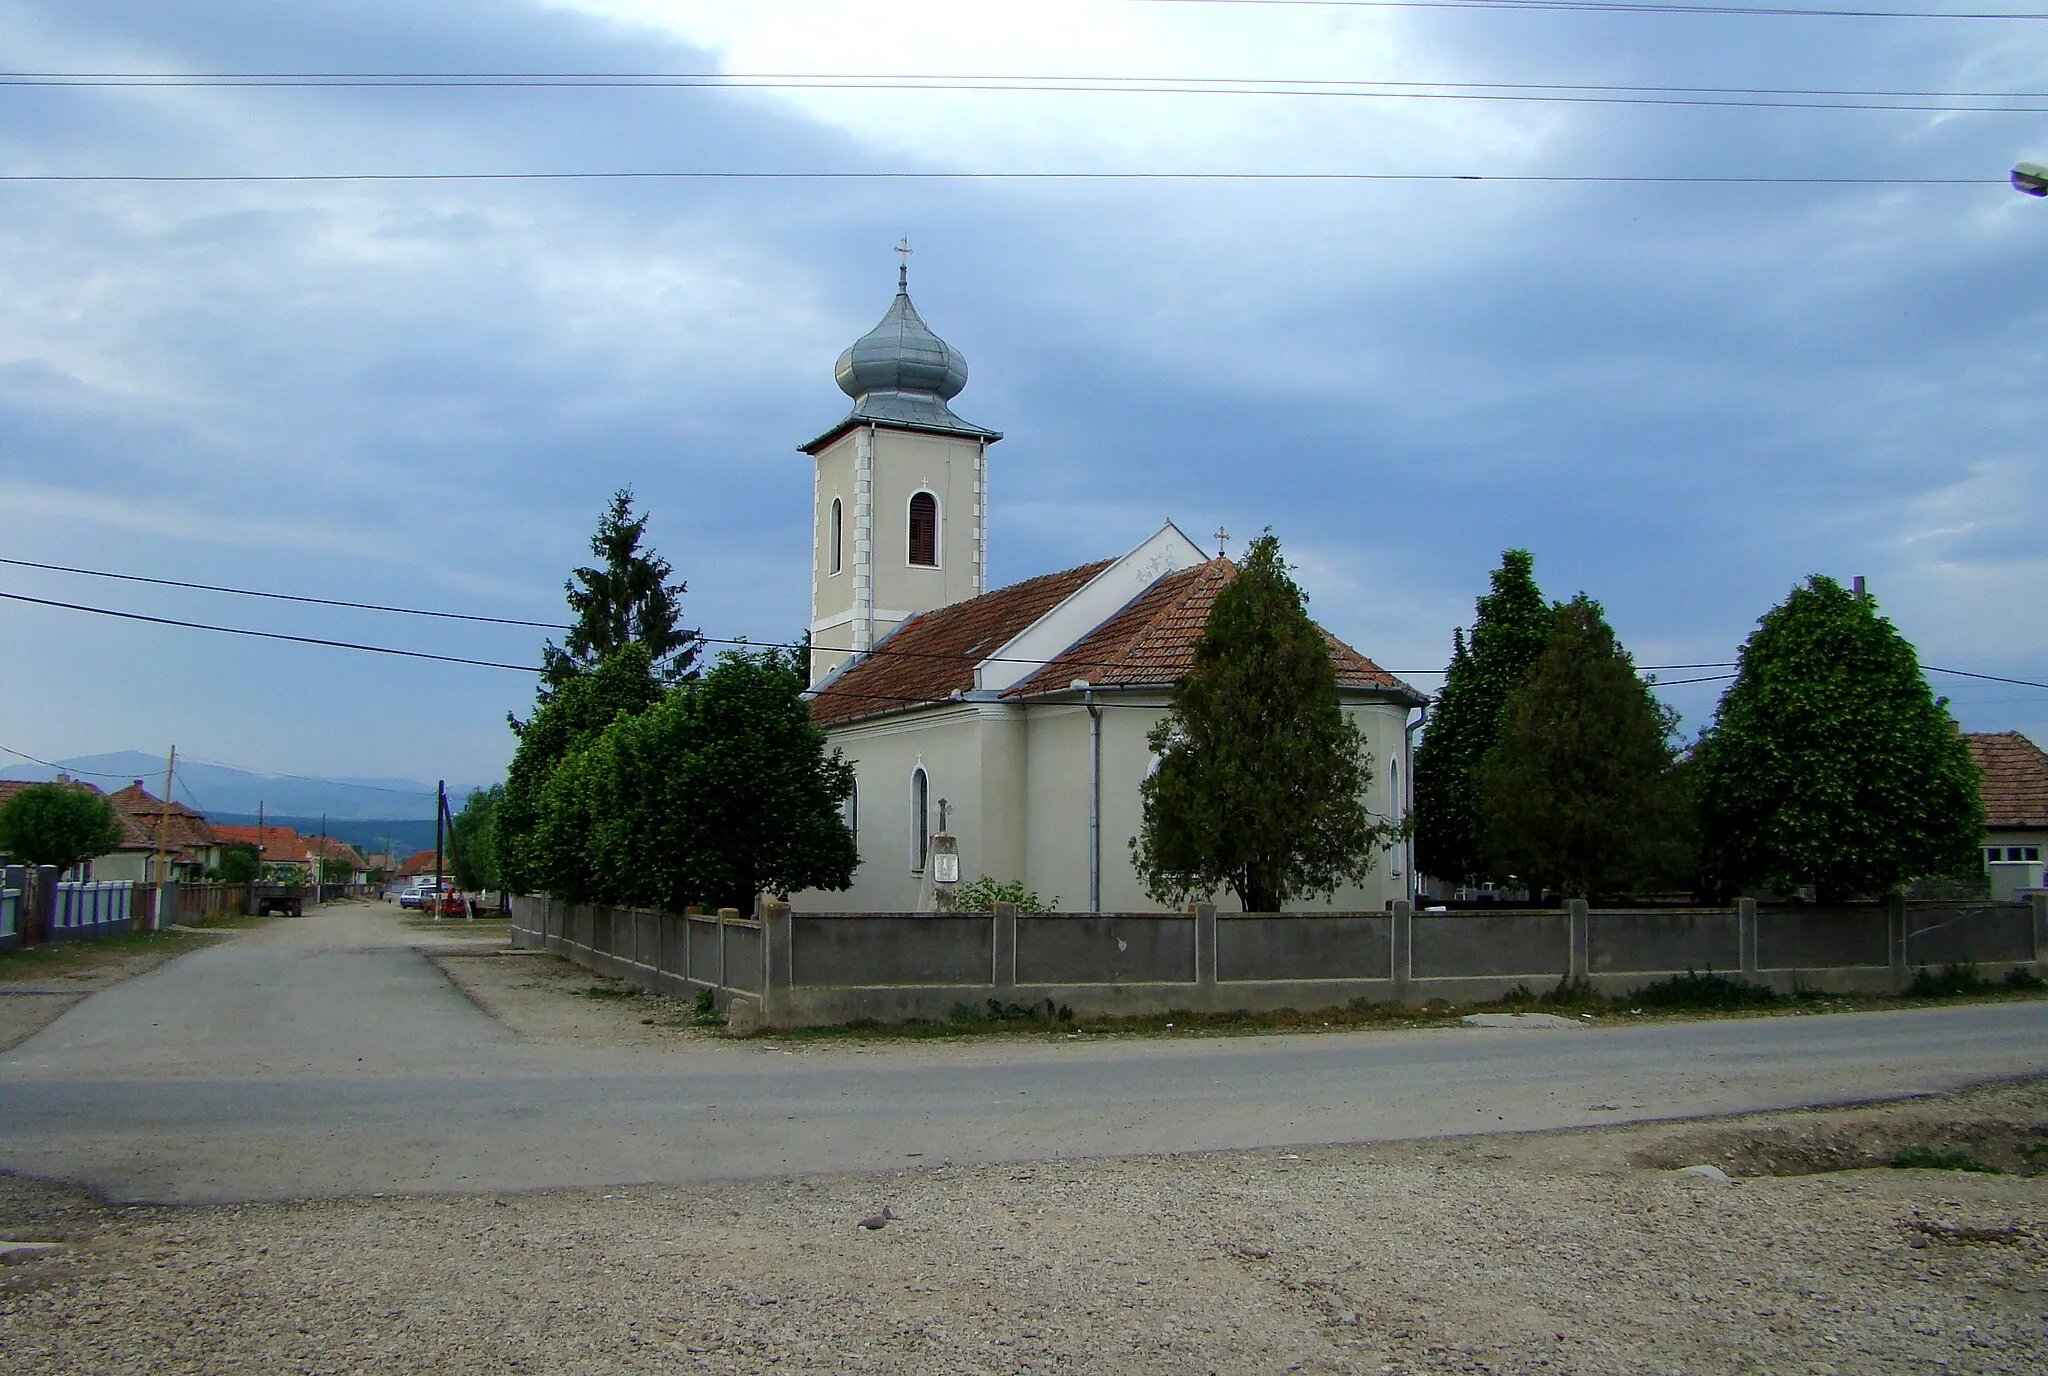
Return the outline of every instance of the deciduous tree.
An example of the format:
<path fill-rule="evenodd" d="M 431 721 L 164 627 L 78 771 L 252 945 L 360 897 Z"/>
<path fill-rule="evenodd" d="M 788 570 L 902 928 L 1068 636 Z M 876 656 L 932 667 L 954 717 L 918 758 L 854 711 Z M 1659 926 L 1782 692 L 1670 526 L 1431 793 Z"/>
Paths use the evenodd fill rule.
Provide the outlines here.
<path fill-rule="evenodd" d="M 1173 904 L 1229 886 L 1247 911 L 1274 911 L 1290 899 L 1326 894 L 1345 882 L 1362 882 L 1393 831 L 1367 811 L 1364 799 L 1372 764 L 1361 735 L 1342 709 L 1328 640 L 1305 612 L 1304 597 L 1281 557 L 1278 541 L 1269 532 L 1252 543 L 1241 568 L 1216 595 L 1190 671 L 1175 687 L 1170 714 L 1149 735 L 1160 766 L 1141 786 L 1144 824 L 1131 846 L 1134 863 L 1155 900 Z"/>
<path fill-rule="evenodd" d="M 806 660 L 802 655 L 764 649 L 729 651 L 697 681 L 676 686 L 651 711 L 617 720 L 562 776 L 579 795 L 563 802 L 563 815 L 586 836 L 599 895 L 615 901 L 677 909 L 690 904 L 751 910 L 756 894 L 850 887 L 859 854 L 841 811 L 853 788 L 853 771 L 812 722 L 804 697 Z"/>
<path fill-rule="evenodd" d="M 1491 576 L 1491 591 L 1477 599 L 1472 633 L 1454 632 L 1453 656 L 1414 757 L 1414 807 L 1411 816 L 1418 870 L 1451 881 L 1489 876 L 1476 797 L 1475 770 L 1499 737 L 1506 701 L 1542 653 L 1554 616 L 1533 579 L 1533 554 L 1510 548 Z"/>
<path fill-rule="evenodd" d="M 1675 714 L 1658 702 L 1606 622 L 1599 604 L 1582 595 L 1556 608 L 1546 645 L 1526 676 L 1508 695 L 1498 738 L 1474 773 L 1484 865 L 1495 876 L 1514 875 L 1535 890 L 1588 898 L 1691 882 L 1690 815 L 1674 751 Z"/>
<path fill-rule="evenodd" d="M 504 785 L 494 785 L 487 789 L 471 790 L 462 810 L 452 820 L 452 847 L 455 873 L 459 887 L 470 892 L 495 891 L 501 888 L 495 836 L 498 807 L 504 792 Z"/>
<path fill-rule="evenodd" d="M 1957 726 L 1926 681 L 1913 648 L 1879 612 L 1874 598 L 1858 597 L 1830 578 L 1815 575 L 1763 618 L 1742 649 L 1738 673 L 1695 751 L 1693 776 L 1701 814 L 1707 876 L 1720 888 L 1766 887 L 1786 892 L 1810 884 L 1823 900 L 1879 893 L 1916 878 L 1973 869 L 1985 822 L 1976 772 Z"/>
<path fill-rule="evenodd" d="M 105 795 L 86 787 L 61 782 L 26 787 L 0 808 L 0 852 L 23 864 L 53 866 L 65 871 L 85 860 L 113 851 L 124 839 L 124 828 L 117 808 Z"/>
<path fill-rule="evenodd" d="M 643 712 L 661 699 L 664 689 L 656 677 L 650 652 L 643 645 L 629 644 L 613 652 L 590 672 L 573 676 L 541 700 L 534 716 L 524 723 L 496 812 L 493 838 L 500 880 L 510 892 L 533 892 L 548 886 L 543 877 L 553 872 L 559 882 L 563 855 L 558 849 L 546 865 L 537 850 L 540 827 L 547 813 L 545 799 L 553 774 L 571 755 L 596 739 L 617 717 Z"/>

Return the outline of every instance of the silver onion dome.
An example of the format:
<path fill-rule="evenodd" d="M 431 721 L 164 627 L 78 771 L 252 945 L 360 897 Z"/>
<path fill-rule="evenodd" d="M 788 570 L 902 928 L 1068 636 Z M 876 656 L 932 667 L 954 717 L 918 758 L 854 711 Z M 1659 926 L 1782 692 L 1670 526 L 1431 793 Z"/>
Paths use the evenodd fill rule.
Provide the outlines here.
<path fill-rule="evenodd" d="M 961 352 L 938 337 L 920 317 L 907 291 L 907 269 L 899 269 L 898 292 L 880 323 L 840 355 L 835 371 L 838 386 L 854 401 L 853 409 L 837 426 L 803 447 L 806 452 L 816 452 L 853 425 L 882 425 L 924 432 L 975 437 L 994 443 L 1002 434 L 961 419 L 947 404 L 965 388 L 969 368 Z"/>
<path fill-rule="evenodd" d="M 922 320 L 907 293 L 907 272 L 899 274 L 899 291 L 881 323 L 840 355 L 835 374 L 840 389 L 857 401 L 873 392 L 927 393 L 949 402 L 964 389 L 968 375 L 967 362 L 961 352 L 938 337 Z"/>

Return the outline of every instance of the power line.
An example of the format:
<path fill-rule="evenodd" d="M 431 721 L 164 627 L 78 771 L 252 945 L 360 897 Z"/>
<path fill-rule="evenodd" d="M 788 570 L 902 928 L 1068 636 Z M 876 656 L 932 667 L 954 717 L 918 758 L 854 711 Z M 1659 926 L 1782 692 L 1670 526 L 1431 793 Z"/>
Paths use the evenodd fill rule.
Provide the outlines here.
<path fill-rule="evenodd" d="M 1633 105 L 1714 108 L 1935 112 L 2048 113 L 2048 107 L 1989 103 L 2048 99 L 2048 92 L 1978 91 L 1902 91 L 1845 89 L 1430 81 L 1349 81 L 1287 78 L 1113 77 L 1007 75 L 644 73 L 68 73 L 0 73 L 0 88 L 259 89 L 531 89 L 576 90 L 661 89 L 803 90 L 958 93 L 1102 94 Z"/>
<path fill-rule="evenodd" d="M 0 173 L 0 183 L 53 184 L 209 185 L 648 181 L 775 182 L 793 181 L 1163 183 L 1481 183 L 1739 186 L 1872 187 L 1935 186 L 2006 187 L 2006 177 L 1531 174 L 1331 172 L 1299 172 L 851 171 L 625 170 L 619 171 L 228 174 Z"/>
<path fill-rule="evenodd" d="M 0 557 L 0 564 L 151 585 L 208 591 L 222 594 L 443 619 L 567 631 L 568 625 L 286 594 L 224 585 L 215 585 Z M 1025 657 L 895 649 L 877 646 L 861 653 L 865 655 L 985 663 L 1002 663 L 1041 667 L 1060 662 L 1078 668 L 1120 668 L 1117 662 L 1080 660 L 1064 656 L 1047 659 Z M 705 644 L 793 650 L 803 648 L 798 643 L 753 641 L 743 637 L 719 637 L 690 632 L 692 640 Z M 1640 665 L 1643 672 L 1732 668 L 1734 662 Z M 1444 670 L 1417 669 L 1384 671 L 1391 674 L 1413 676 L 1442 675 Z"/>
<path fill-rule="evenodd" d="M 1698 15 L 1720 17 L 1771 17 L 2025 21 L 2048 19 L 2048 12 L 1952 12 L 1932 10 L 1880 10 L 1781 6 L 1630 3 L 1625 0 L 1121 0 L 1125 3 L 1249 8 L 1493 10 L 1531 12 L 1650 14 L 1655 15 Z"/>
<path fill-rule="evenodd" d="M 160 625 L 371 653 L 468 666 L 496 668 L 528 673 L 540 673 L 537 667 L 283 633 L 222 626 L 45 599 L 9 592 L 0 592 L 0 599 Z"/>
<path fill-rule="evenodd" d="M 234 587 L 120 573 L 0 557 L 0 565 L 4 565 L 151 585 L 197 590 L 287 602 L 408 615 L 412 616 L 528 628 L 568 630 L 568 626 L 555 623 L 420 609 L 254 590 Z"/>

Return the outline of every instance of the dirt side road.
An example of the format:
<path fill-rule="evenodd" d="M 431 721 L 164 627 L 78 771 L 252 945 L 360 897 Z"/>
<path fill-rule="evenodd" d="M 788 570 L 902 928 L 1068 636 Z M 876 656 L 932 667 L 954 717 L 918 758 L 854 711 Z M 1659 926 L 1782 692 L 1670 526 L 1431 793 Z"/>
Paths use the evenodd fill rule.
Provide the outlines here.
<path fill-rule="evenodd" d="M 1247 1373 L 2037 1372 L 2048 1366 L 2048 1178 L 1886 1169 L 1721 1181 L 1670 1174 L 1667 1163 L 1711 1156 L 1734 1170 L 1809 1169 L 1849 1152 L 1961 1140 L 1979 1157 L 2022 1169 L 2048 1140 L 2048 1081 L 1874 1109 L 1409 1144 L 969 1167 L 640 1189 L 181 1208 L 106 1208 L 68 1191 L 0 1179 L 0 1237 L 60 1239 L 71 1245 L 0 1267 L 0 1373 L 320 1372 Z M 887 1205 L 898 1217 L 878 1231 L 855 1226 Z"/>

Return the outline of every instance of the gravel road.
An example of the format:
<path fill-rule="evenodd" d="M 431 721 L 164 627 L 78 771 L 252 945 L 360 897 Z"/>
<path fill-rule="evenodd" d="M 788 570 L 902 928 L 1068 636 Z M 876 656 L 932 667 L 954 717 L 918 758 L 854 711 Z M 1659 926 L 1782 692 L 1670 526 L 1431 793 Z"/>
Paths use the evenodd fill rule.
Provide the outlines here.
<path fill-rule="evenodd" d="M 1887 1170 L 1715 1182 L 1634 1163 L 1703 1152 L 1743 1169 L 1734 1141 L 1944 1137 L 1966 1122 L 2048 1132 L 2048 1087 L 2035 1083 L 1889 1109 L 1419 1143 L 977 1166 L 630 1189 L 194 1207 L 106 1207 L 62 1189 L 0 1179 L 0 1236 L 58 1238 L 71 1245 L 0 1268 L 0 1373 L 690 1372 L 749 1373 L 1485 1373 L 2040 1372 L 2048 1354 L 2048 1179 Z M 897 1218 L 875 1232 L 856 1226 L 888 1205 Z"/>
<path fill-rule="evenodd" d="M 1633 1023 L 1534 1031 L 1482 1028 L 1217 1038 L 1020 1039 L 954 1044 L 734 1043 L 693 1034 L 594 1040 L 582 1024 L 536 1029 L 520 1000 L 592 1006 L 556 988 L 524 989 L 546 958 L 454 955 L 493 938 L 461 923 L 408 927 L 392 909 L 353 905 L 266 926 L 99 993 L 0 1058 L 0 1168 L 81 1183 L 127 1202 L 250 1202 L 385 1191 L 519 1190 L 886 1169 L 922 1160 L 1005 1161 L 1386 1140 L 1748 1111 L 1945 1090 L 1998 1076 L 2048 1071 L 2048 1000 L 1816 1017 Z M 468 997 L 419 949 L 424 943 L 466 974 Z"/>

